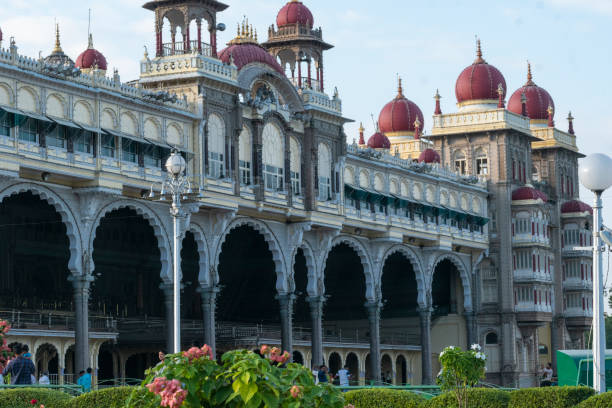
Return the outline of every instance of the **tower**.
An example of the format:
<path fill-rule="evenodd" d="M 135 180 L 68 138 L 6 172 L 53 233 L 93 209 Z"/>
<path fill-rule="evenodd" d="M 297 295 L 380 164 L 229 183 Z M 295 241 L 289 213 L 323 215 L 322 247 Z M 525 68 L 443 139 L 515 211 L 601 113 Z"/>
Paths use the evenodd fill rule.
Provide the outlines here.
<path fill-rule="evenodd" d="M 156 50 L 157 57 L 188 53 L 196 50 L 200 54 L 216 57 L 217 53 L 216 35 L 217 27 L 216 13 L 226 10 L 229 5 L 213 0 L 196 0 L 192 1 L 176 0 L 153 0 L 144 4 L 144 8 L 155 12 Z M 209 23 L 207 28 L 210 34 L 210 44 L 202 43 L 202 19 Z M 162 33 L 163 25 L 166 18 L 170 24 L 171 42 L 165 43 Z M 195 19 L 197 27 L 196 40 L 192 40 L 189 25 Z M 179 29 L 182 37 L 179 43 L 176 38 L 177 29 Z"/>
<path fill-rule="evenodd" d="M 307 88 L 320 92 L 324 92 L 323 52 L 334 47 L 323 41 L 322 28 L 313 29 L 314 19 L 312 13 L 301 1 L 292 0 L 279 11 L 276 21 L 277 28 L 270 26 L 268 32 L 268 41 L 262 44 L 275 58 L 279 59 L 284 70 L 289 66 L 292 81 L 298 89 Z M 312 76 L 313 61 L 315 70 L 316 79 Z"/>

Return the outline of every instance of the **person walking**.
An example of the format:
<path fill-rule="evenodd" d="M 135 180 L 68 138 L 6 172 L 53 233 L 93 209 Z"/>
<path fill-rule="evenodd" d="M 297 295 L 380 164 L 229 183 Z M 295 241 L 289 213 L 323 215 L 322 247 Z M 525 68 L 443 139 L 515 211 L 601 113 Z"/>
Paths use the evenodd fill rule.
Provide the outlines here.
<path fill-rule="evenodd" d="M 77 380 L 77 384 L 82 386 L 85 393 L 86 392 L 90 392 L 91 390 L 91 383 L 92 379 L 91 376 L 92 370 L 91 368 L 87 368 L 87 372 L 82 371 L 79 373 L 80 375 L 79 379 Z"/>
<path fill-rule="evenodd" d="M 41 377 L 39 378 L 38 383 L 41 385 L 50 385 L 50 382 L 49 375 L 48 371 L 44 371 Z"/>
<path fill-rule="evenodd" d="M 350 372 L 349 374 L 348 366 L 345 365 L 344 368 L 340 369 L 337 373 L 337 375 L 339 379 L 339 384 L 341 387 L 345 387 L 349 386 Z"/>
<path fill-rule="evenodd" d="M 321 383 L 328 383 L 329 381 L 328 374 L 328 370 L 326 366 L 325 365 L 321 365 L 318 371 L 318 382 Z"/>
<path fill-rule="evenodd" d="M 32 378 L 35 371 L 34 363 L 30 359 L 23 357 L 23 349 L 21 344 L 17 344 L 14 349 L 16 356 L 5 368 L 2 373 L 3 376 L 10 375 L 11 379 L 11 384 L 18 385 L 32 385 Z"/>

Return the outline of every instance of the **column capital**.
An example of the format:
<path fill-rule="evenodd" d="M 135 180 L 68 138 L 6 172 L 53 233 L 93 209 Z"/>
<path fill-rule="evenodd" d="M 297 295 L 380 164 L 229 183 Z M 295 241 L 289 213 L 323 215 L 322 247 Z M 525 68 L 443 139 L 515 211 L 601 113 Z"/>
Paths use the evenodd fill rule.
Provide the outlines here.
<path fill-rule="evenodd" d="M 433 312 L 433 308 L 431 307 L 419 307 L 417 310 L 420 316 L 429 315 L 431 315 Z"/>
<path fill-rule="evenodd" d="M 295 302 L 296 297 L 295 294 L 291 293 L 285 293 L 281 294 L 277 294 L 275 297 L 276 300 L 278 300 L 281 307 L 285 307 L 291 305 Z"/>
<path fill-rule="evenodd" d="M 94 280 L 93 276 L 89 274 L 70 274 L 68 279 L 72 284 L 75 291 L 88 290 L 91 284 Z"/>

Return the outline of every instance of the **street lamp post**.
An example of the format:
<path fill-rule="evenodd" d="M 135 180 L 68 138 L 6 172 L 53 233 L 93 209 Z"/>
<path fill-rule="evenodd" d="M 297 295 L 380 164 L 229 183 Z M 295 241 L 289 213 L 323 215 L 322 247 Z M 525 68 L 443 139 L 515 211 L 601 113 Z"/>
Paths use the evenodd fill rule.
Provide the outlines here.
<path fill-rule="evenodd" d="M 186 169 L 186 164 L 185 160 L 179 152 L 174 149 L 164 165 L 168 174 L 161 187 L 161 192 L 157 198 L 152 185 L 148 198 L 160 201 L 165 201 L 171 203 L 170 213 L 173 218 L 173 353 L 179 353 L 181 349 L 180 320 L 180 291 L 181 287 L 180 282 L 180 239 L 182 235 L 181 228 L 179 220 L 186 216 L 181 204 L 181 199 L 186 200 L 199 195 L 194 193 L 191 187 L 191 183 L 185 173 Z"/>
<path fill-rule="evenodd" d="M 601 194 L 612 185 L 612 159 L 606 155 L 597 153 L 588 156 L 581 162 L 579 171 L 581 183 L 595 194 L 593 217 L 593 346 L 593 383 L 595 390 L 599 393 L 606 392 L 605 371 L 605 358 L 606 342 L 605 337 L 604 306 L 602 262 L 602 246 L 600 234 L 602 227 L 602 218 L 601 214 L 602 204 Z"/>

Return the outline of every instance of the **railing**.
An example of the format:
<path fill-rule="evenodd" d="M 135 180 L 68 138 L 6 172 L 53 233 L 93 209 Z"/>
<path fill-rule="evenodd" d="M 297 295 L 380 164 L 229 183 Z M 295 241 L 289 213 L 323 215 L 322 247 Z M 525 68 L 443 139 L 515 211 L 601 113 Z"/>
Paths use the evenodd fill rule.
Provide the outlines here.
<path fill-rule="evenodd" d="M 71 384 L 61 385 L 44 385 L 36 384 L 24 385 L 4 384 L 0 384 L 0 390 L 9 389 L 29 388 L 44 389 L 48 389 L 60 391 L 76 396 L 81 395 L 84 391 L 82 386 L 78 385 Z"/>
<path fill-rule="evenodd" d="M 27 312 L 12 310 L 10 311 L 0 311 L 0 319 L 8 320 L 13 329 L 35 328 L 53 328 L 58 329 L 74 330 L 75 326 L 75 316 L 73 312 Z M 91 330 L 106 331 L 116 331 L 116 319 L 106 316 L 89 316 L 89 326 Z"/>
<path fill-rule="evenodd" d="M 298 89 L 311 89 L 317 92 L 322 92 L 321 83 L 320 81 L 312 78 L 309 80 L 307 76 L 305 77 L 301 77 L 301 83 L 299 78 L 290 78 L 291 83 Z"/>
<path fill-rule="evenodd" d="M 212 49 L 210 45 L 204 42 L 200 42 L 200 47 L 198 47 L 198 40 L 191 40 L 189 43 L 189 48 L 185 50 L 185 42 L 181 41 L 176 42 L 172 43 L 167 43 L 163 44 L 162 48 L 163 52 L 163 56 L 169 56 L 185 54 L 196 53 L 200 55 L 208 56 L 212 56 Z"/>

